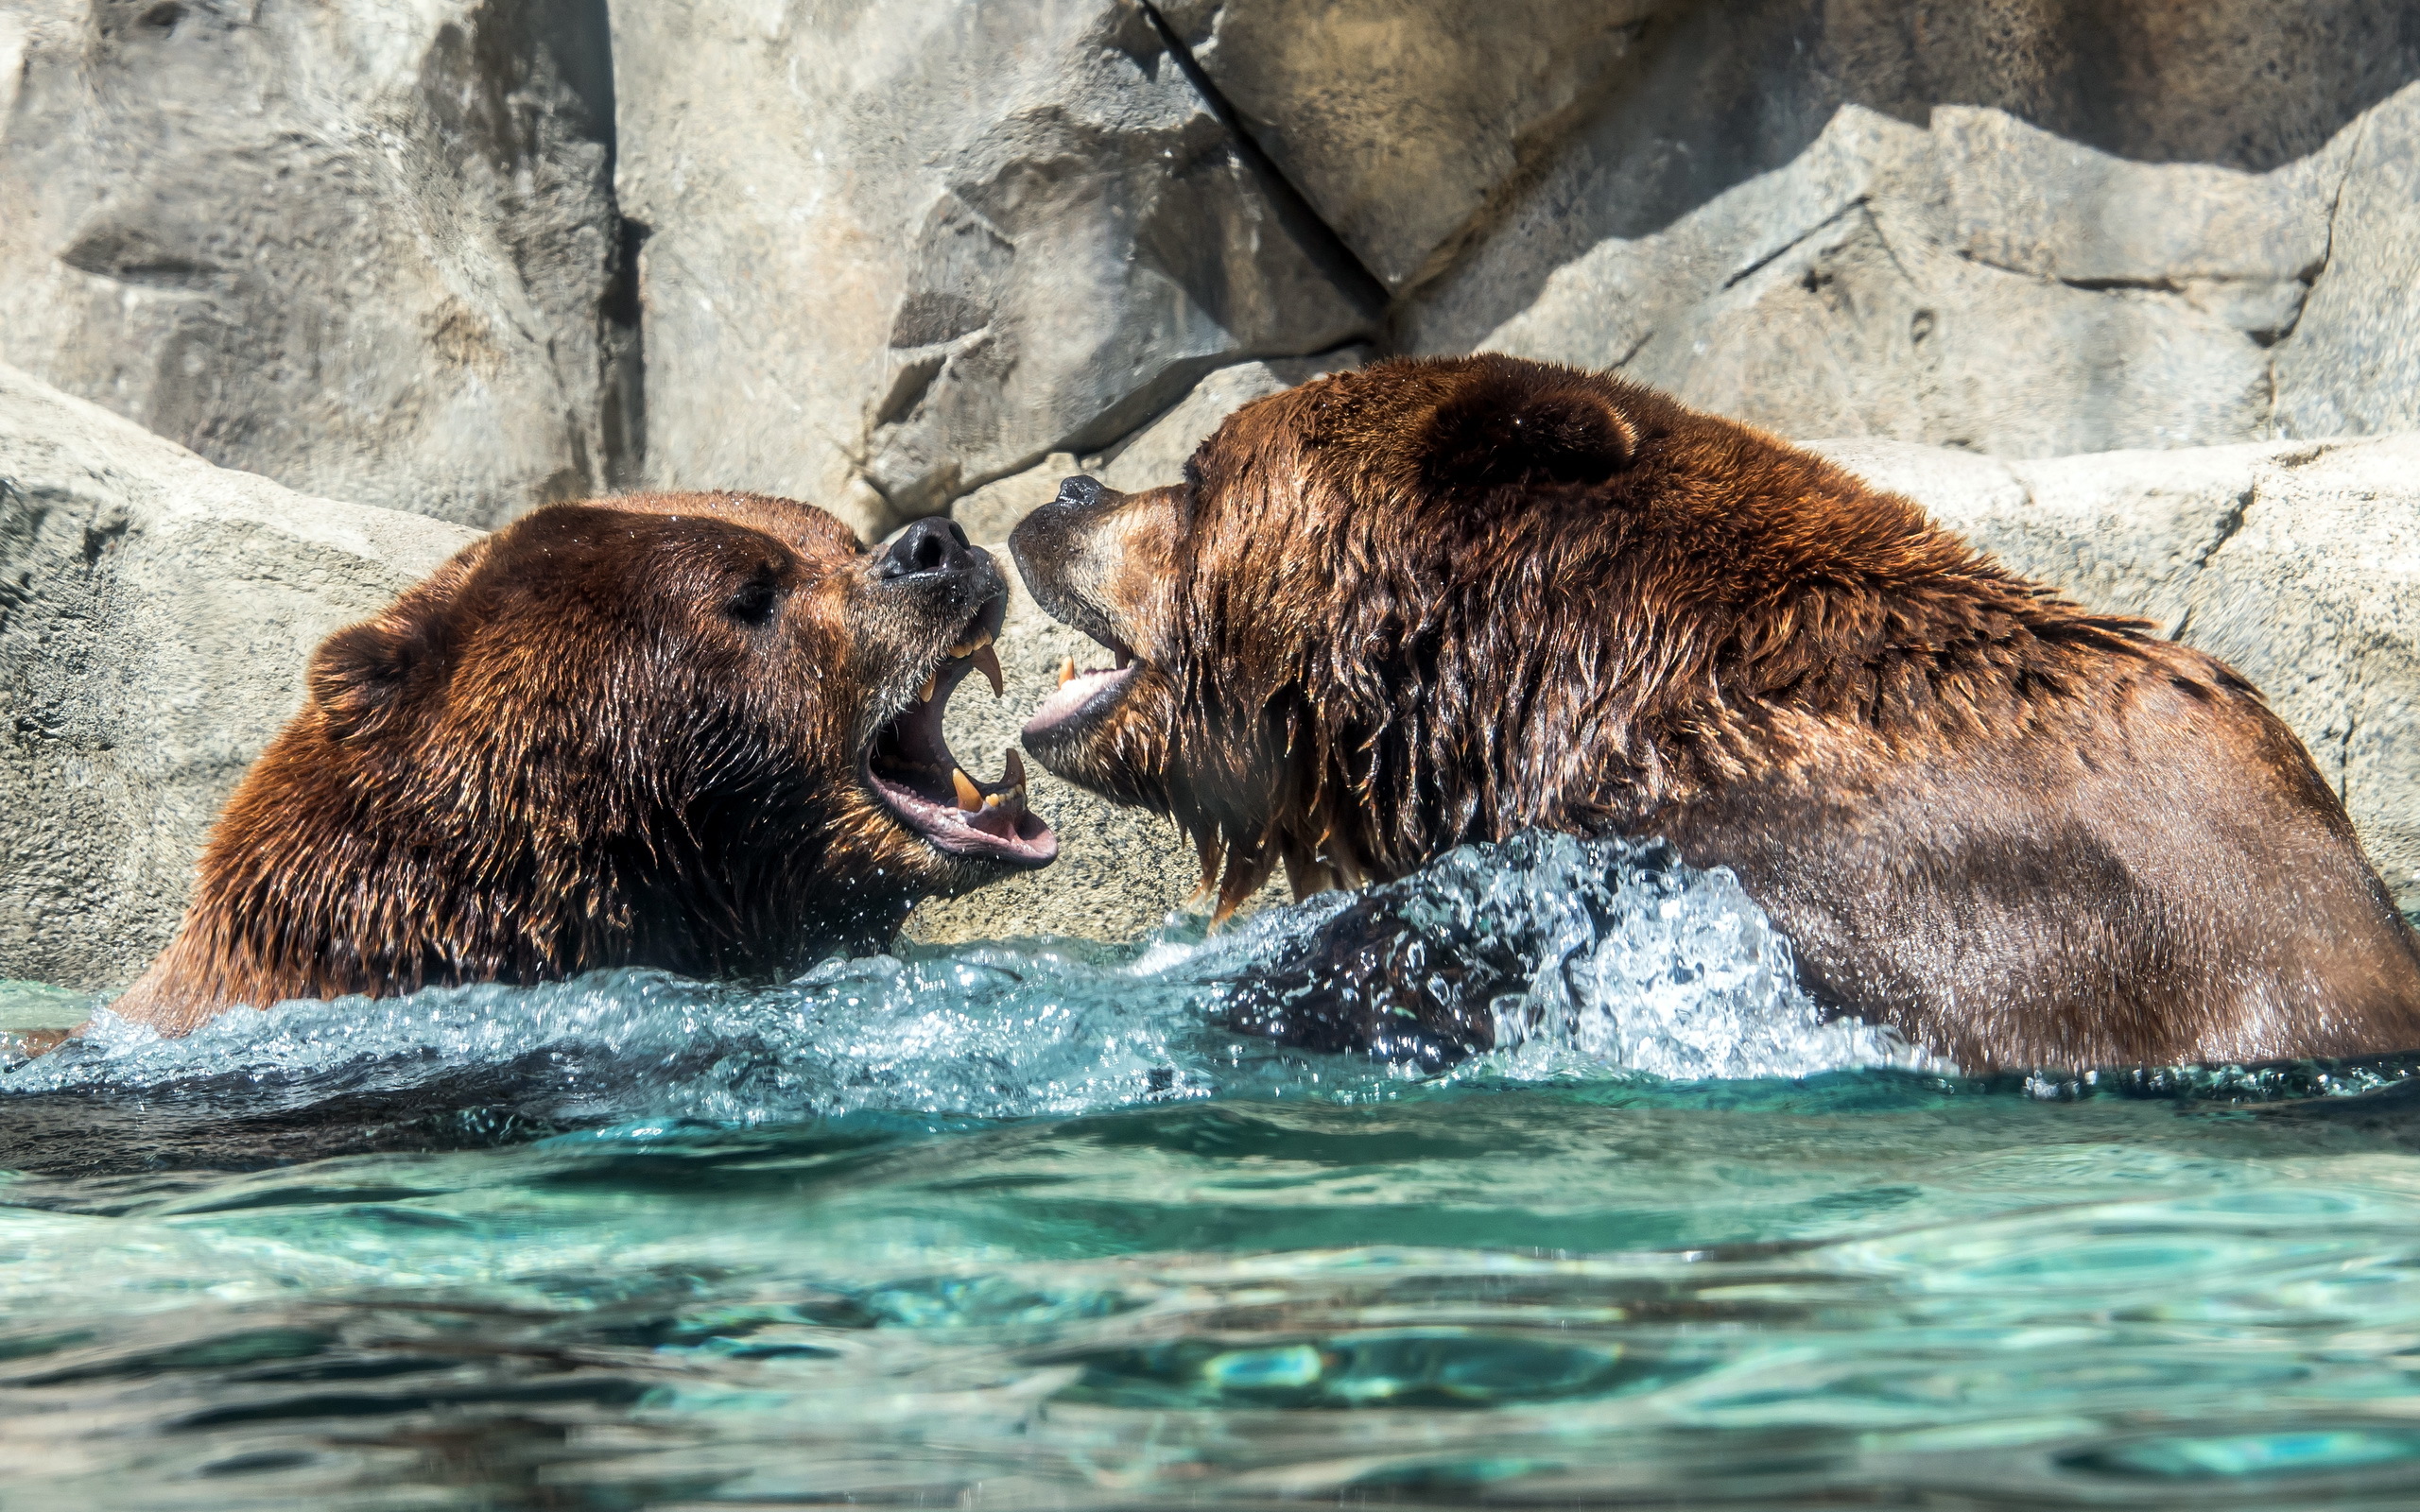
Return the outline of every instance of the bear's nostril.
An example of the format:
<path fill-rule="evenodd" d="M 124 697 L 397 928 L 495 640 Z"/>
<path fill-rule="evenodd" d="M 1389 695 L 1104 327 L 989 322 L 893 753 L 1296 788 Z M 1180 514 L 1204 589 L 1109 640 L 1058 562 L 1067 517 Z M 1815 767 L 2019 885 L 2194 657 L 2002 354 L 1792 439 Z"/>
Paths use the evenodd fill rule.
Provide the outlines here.
<path fill-rule="evenodd" d="M 885 555 L 880 576 L 887 578 L 957 570 L 977 560 L 962 529 L 955 522 L 933 516 L 911 524 L 894 540 Z"/>

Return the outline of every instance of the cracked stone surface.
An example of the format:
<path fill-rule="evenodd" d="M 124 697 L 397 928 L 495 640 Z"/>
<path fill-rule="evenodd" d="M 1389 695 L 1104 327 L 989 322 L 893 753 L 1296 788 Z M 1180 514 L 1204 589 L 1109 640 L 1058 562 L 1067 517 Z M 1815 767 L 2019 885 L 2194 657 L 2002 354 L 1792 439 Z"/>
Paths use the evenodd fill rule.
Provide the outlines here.
<path fill-rule="evenodd" d="M 429 517 L 301 495 L 252 473 L 222 469 L 101 408 L 0 367 L 0 975 L 93 990 L 125 985 L 174 933 L 207 826 L 244 770 L 300 702 L 310 651 L 333 629 L 369 616 L 477 535 Z"/>
<path fill-rule="evenodd" d="M 1373 274 L 1393 291 L 1416 283 L 1434 256 L 1495 193 L 1590 105 L 1631 49 L 1649 16 L 1675 8 L 1676 0 L 1454 0 L 1412 6 L 1386 0 L 1167 0 L 1158 8 L 1243 125 Z"/>
<path fill-rule="evenodd" d="M 1486 335 L 1482 347 L 1618 370 L 1707 408 L 1793 436 L 1873 435 L 2017 456 L 2222 443 L 2270 435 L 2274 342 L 2294 323 L 2328 252 L 2328 209 L 2362 130 L 2350 127 L 2319 151 L 2263 175 L 2204 165 L 2135 163 L 2065 141 L 1996 110 L 1941 108 L 1922 129 L 1852 104 L 1790 164 L 1729 190 L 1662 232 L 1604 242 L 1550 276 L 1534 304 Z"/>
<path fill-rule="evenodd" d="M 2261 689 L 2345 802 L 2371 857 L 2406 911 L 2420 911 L 2420 435 L 2369 439 L 2252 444 L 2008 461 L 1877 439 L 1818 441 L 1813 448 L 1880 486 L 1905 493 L 2014 569 L 2053 584 L 2092 608 L 2154 619 L 2179 638 L 2227 662 Z"/>
<path fill-rule="evenodd" d="M 2278 352 L 2275 428 L 2281 436 L 2320 437 L 2420 429 L 2420 85 L 2373 110 L 2348 135 L 2358 134 L 2334 208 L 2332 246 L 2293 334 Z"/>
<path fill-rule="evenodd" d="M 620 234 L 609 186 L 613 93 L 602 5 L 596 0 L 425 0 L 396 7 L 222 5 L 210 0 L 8 0 L 0 6 L 0 357 L 226 465 L 266 473 L 296 488 L 488 524 L 544 500 L 602 490 L 632 438 L 625 380 L 631 329 L 615 298 Z"/>
<path fill-rule="evenodd" d="M 761 489 L 820 503 L 872 536 L 1058 452 L 1083 454 L 1110 443 L 1182 395 L 1203 372 L 1242 359 L 1328 350 L 1365 328 L 1352 268 L 1323 228 L 1273 195 L 1132 0 L 1012 0 L 980 6 L 699 4 L 615 8 L 621 201 L 651 232 L 644 254 L 649 473 L 669 484 Z"/>
<path fill-rule="evenodd" d="M 1613 369 L 1789 436 L 1867 434 L 2020 456 L 2401 429 L 2420 383 L 2420 344 L 2411 340 L 2419 243 L 2420 13 L 2387 0 L 2065 7 L 1991 0 L 1957 7 L 1698 0 L 1650 16 L 1591 112 L 1478 215 L 1443 270 L 1409 293 L 1391 318 L 1394 343 L 1419 352 L 1490 348 Z"/>

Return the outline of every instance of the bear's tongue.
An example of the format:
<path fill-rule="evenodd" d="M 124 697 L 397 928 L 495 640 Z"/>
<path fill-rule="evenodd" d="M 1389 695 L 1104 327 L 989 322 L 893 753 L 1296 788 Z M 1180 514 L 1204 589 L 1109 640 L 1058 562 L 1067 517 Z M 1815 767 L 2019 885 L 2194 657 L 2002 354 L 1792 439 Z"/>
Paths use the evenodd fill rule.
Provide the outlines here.
<path fill-rule="evenodd" d="M 1026 868 L 1044 865 L 1056 856 L 1057 842 L 1048 825 L 1028 808 L 1023 760 L 1012 747 L 1006 752 L 1006 771 L 998 783 L 981 783 L 965 772 L 948 748 L 942 730 L 949 697 L 969 671 L 981 667 L 997 687 L 997 660 L 987 644 L 943 664 L 926 685 L 923 696 L 880 731 L 866 757 L 866 774 L 874 792 L 902 822 L 940 848 L 954 853 L 990 855 Z"/>

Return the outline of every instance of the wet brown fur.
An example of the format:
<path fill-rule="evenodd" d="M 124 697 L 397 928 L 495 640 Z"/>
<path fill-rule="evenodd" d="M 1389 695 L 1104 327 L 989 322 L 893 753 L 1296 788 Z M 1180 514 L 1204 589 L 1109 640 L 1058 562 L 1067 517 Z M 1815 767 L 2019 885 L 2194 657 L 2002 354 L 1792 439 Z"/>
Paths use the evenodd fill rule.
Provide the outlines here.
<path fill-rule="evenodd" d="M 860 786 L 854 764 L 872 732 L 908 700 L 977 605 L 876 584 L 872 560 L 839 523 L 811 507 L 759 496 L 671 494 L 545 507 L 472 545 L 374 619 L 330 636 L 310 662 L 305 703 L 248 773 L 212 832 L 181 934 L 114 1009 L 174 1035 L 231 1005 L 492 981 L 527 985 L 614 966 L 651 966 L 697 976 L 752 976 L 790 971 L 829 950 L 886 939 L 917 896 L 962 890 L 993 875 L 907 833 Z"/>
<path fill-rule="evenodd" d="M 1283 864 L 1298 889 L 1400 876 L 1450 846 L 1533 827 L 1670 838 L 1693 864 L 1729 866 L 1795 943 L 1806 985 L 1838 1008 L 1886 1023 L 1970 1068 L 2337 1055 L 2420 1047 L 2420 953 L 2297 739 L 2231 669 L 2133 619 L 2092 613 L 1977 553 L 1910 503 L 1774 438 L 1608 376 L 1488 356 L 1397 362 L 1318 382 L 1246 407 L 1198 451 L 1184 486 L 1039 511 L 1016 532 L 1018 562 L 1046 608 L 1135 649 L 1147 662 L 1106 721 L 1032 748 L 1062 776 L 1173 815 L 1195 837 L 1228 911 Z"/>

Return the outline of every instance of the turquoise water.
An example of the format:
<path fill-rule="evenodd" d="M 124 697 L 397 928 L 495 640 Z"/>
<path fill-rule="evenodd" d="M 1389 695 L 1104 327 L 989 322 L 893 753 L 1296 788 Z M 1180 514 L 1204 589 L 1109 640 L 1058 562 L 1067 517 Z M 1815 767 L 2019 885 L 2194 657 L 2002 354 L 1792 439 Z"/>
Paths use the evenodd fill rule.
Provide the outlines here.
<path fill-rule="evenodd" d="M 1789 984 L 1787 952 L 1730 883 L 1617 848 L 1544 842 L 1456 856 L 1410 885 L 1414 900 L 1473 938 L 1513 942 L 1529 972 L 1495 1007 L 1520 1042 L 1437 1078 L 1236 1040 L 1215 1027 L 1230 984 L 1274 969 L 1340 904 L 1280 911 L 1208 940 L 1184 930 L 1132 950 L 1030 941 L 834 964 L 771 991 L 713 988 L 646 973 L 233 1015 L 187 1041 L 159 1042 L 103 1017 L 85 1042 L 1 1075 L 0 1507 L 1255 1507 L 1308 1503 L 1672 1507 L 2321 1507 L 2420 1505 L 2420 1104 L 2392 1087 L 2401 1063 L 1975 1081 L 1863 1027 L 1823 1023 Z"/>

